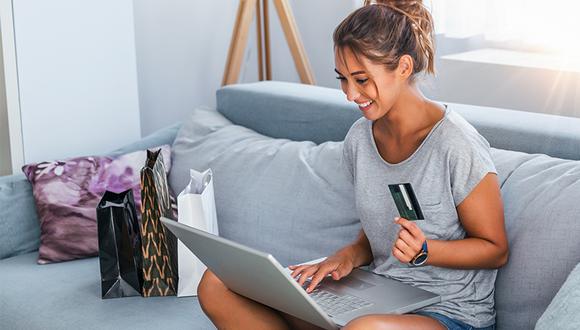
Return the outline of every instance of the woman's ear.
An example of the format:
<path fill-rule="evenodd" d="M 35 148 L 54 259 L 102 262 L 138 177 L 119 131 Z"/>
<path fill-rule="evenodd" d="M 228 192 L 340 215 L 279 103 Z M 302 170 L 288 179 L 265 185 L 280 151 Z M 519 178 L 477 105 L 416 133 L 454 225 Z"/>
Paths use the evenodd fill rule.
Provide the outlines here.
<path fill-rule="evenodd" d="M 399 61 L 397 69 L 398 75 L 402 78 L 406 79 L 410 77 L 412 75 L 413 71 L 413 64 L 414 64 L 411 56 L 406 54 L 399 59 Z"/>

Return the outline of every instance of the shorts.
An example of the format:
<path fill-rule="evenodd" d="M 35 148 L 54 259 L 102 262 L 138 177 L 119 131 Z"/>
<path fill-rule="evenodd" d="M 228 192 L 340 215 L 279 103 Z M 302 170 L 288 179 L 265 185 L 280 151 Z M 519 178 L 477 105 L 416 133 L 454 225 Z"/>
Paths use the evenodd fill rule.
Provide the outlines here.
<path fill-rule="evenodd" d="M 495 324 L 491 326 L 482 328 L 477 328 L 469 325 L 465 323 L 451 318 L 438 313 L 432 312 L 420 311 L 413 314 L 427 316 L 433 318 L 437 320 L 441 323 L 449 330 L 496 330 Z"/>

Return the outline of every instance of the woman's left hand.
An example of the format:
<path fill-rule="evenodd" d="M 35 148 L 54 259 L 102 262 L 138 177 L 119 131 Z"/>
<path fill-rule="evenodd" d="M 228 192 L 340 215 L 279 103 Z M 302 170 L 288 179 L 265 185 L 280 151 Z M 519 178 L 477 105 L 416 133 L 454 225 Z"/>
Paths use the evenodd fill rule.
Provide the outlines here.
<path fill-rule="evenodd" d="M 400 261 L 407 264 L 421 251 L 423 243 L 425 242 L 426 238 L 421 229 L 415 223 L 404 218 L 395 217 L 395 223 L 401 226 L 398 236 L 392 248 L 392 254 Z"/>

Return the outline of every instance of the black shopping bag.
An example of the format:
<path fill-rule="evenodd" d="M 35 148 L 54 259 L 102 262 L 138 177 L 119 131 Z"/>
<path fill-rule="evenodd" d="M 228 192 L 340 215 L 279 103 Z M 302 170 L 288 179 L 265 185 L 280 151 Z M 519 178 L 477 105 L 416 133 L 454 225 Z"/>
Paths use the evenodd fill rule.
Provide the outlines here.
<path fill-rule="evenodd" d="M 124 297 L 141 295 L 143 279 L 140 229 L 132 189 L 119 193 L 106 191 L 97 207 L 97 218 L 102 297 L 103 299 Z"/>

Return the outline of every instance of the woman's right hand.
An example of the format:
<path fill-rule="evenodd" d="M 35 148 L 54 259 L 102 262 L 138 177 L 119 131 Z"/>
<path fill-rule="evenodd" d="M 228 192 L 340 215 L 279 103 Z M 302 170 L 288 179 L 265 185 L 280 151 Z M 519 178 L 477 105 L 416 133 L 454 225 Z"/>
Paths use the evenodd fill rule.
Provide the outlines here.
<path fill-rule="evenodd" d="M 308 265 L 295 265 L 287 267 L 292 271 L 291 276 L 296 279 L 302 287 L 308 278 L 312 277 L 311 281 L 307 289 L 306 288 L 307 293 L 311 293 L 316 287 L 329 273 L 334 280 L 338 280 L 350 274 L 354 267 L 353 261 L 349 254 L 342 251 L 327 258 L 320 263 Z"/>

